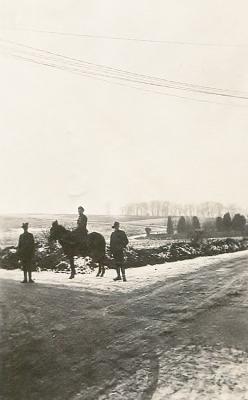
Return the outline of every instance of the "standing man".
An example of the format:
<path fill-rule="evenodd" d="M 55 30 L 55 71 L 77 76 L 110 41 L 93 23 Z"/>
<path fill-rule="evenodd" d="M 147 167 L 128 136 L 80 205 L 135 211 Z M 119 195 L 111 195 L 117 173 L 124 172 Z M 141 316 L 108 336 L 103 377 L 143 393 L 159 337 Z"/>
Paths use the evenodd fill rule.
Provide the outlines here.
<path fill-rule="evenodd" d="M 18 257 L 20 260 L 22 264 L 24 275 L 24 279 L 21 283 L 27 283 L 27 274 L 29 279 L 30 284 L 35 282 L 32 279 L 32 261 L 34 256 L 35 246 L 34 238 L 33 234 L 29 233 L 28 230 L 28 223 L 23 223 L 22 226 L 24 233 L 20 235 L 18 245 Z"/>
<path fill-rule="evenodd" d="M 112 227 L 114 230 L 111 235 L 110 242 L 110 249 L 112 254 L 115 261 L 117 276 L 114 280 L 115 281 L 121 280 L 121 276 L 120 272 L 121 270 L 123 282 L 126 282 L 125 268 L 124 263 L 124 250 L 126 247 L 128 243 L 128 239 L 125 232 L 124 231 L 119 229 L 121 227 L 120 226 L 119 222 L 114 222 L 114 224 Z"/>

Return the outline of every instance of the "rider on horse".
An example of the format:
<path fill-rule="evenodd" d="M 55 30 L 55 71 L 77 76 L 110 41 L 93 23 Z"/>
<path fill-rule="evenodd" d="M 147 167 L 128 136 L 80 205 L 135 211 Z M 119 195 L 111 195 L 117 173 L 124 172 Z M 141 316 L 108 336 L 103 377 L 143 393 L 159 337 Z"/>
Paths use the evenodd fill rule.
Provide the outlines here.
<path fill-rule="evenodd" d="M 82 206 L 78 208 L 79 214 L 77 224 L 77 228 L 71 231 L 59 224 L 57 220 L 53 222 L 50 231 L 50 240 L 58 241 L 60 245 L 61 245 L 65 255 L 69 258 L 71 270 L 71 274 L 70 279 L 74 278 L 76 272 L 74 262 L 74 256 L 90 257 L 93 261 L 93 262 L 98 264 L 99 268 L 97 276 L 104 276 L 105 270 L 105 265 L 104 267 L 105 259 L 106 243 L 104 237 L 100 233 L 96 232 L 92 232 L 88 234 L 87 227 L 87 218 L 84 214 L 84 210 Z"/>
<path fill-rule="evenodd" d="M 76 230 L 82 234 L 82 236 L 86 237 L 88 232 L 87 227 L 87 217 L 84 213 L 84 208 L 81 206 L 79 206 L 78 209 L 78 214 L 79 214 L 77 222 L 77 226 Z"/>
<path fill-rule="evenodd" d="M 86 244 L 87 236 L 88 232 L 87 227 L 87 217 L 84 213 L 84 208 L 81 206 L 79 206 L 78 209 L 78 214 L 77 227 L 74 232 L 75 232 L 77 238 L 82 248 L 85 248 Z"/>

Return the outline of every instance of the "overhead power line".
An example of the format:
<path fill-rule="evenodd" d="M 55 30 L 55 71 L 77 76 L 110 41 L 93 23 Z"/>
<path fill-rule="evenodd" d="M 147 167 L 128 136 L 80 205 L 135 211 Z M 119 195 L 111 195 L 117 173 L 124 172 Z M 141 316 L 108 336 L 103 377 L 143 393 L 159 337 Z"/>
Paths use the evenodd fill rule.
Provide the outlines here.
<path fill-rule="evenodd" d="M 192 100 L 212 102 L 204 99 L 197 99 L 181 95 L 176 92 L 185 92 L 188 94 L 201 94 L 212 96 L 217 96 L 226 97 L 244 100 L 248 100 L 248 93 L 244 92 L 194 84 L 185 82 L 175 81 L 139 73 L 135 73 L 122 69 L 89 62 L 63 55 L 55 52 L 49 51 L 0 38 L 0 49 L 6 54 L 21 60 L 38 64 L 48 67 L 67 71 L 96 79 L 100 79 L 105 81 L 135 88 L 135 89 L 146 90 L 149 86 L 155 93 L 154 89 L 168 89 L 171 91 L 158 93 L 170 96 L 188 98 Z"/>
<path fill-rule="evenodd" d="M 86 34 L 71 32 L 66 32 L 50 30 L 46 30 L 30 28 L 6 28 L 0 27 L 0 30 L 5 31 L 18 31 L 38 33 L 43 34 L 60 36 L 75 37 L 89 39 L 96 39 L 118 41 L 124 41 L 144 43 L 159 44 L 185 46 L 192 46 L 213 47 L 234 48 L 241 47 L 239 48 L 247 47 L 248 44 L 219 43 L 199 42 L 174 40 L 154 39 L 142 38 L 123 36 L 102 35 L 98 34 Z"/>

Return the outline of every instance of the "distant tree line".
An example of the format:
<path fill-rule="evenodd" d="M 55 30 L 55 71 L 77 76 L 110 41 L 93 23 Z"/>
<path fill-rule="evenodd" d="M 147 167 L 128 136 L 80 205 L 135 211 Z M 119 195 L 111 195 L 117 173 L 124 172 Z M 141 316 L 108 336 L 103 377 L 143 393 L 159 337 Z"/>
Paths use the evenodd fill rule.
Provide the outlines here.
<path fill-rule="evenodd" d="M 234 205 L 224 206 L 223 204 L 216 202 L 206 202 L 198 204 L 182 204 L 166 201 L 157 201 L 142 202 L 136 203 L 130 203 L 122 207 L 122 214 L 130 216 L 145 216 L 158 217 L 179 216 L 192 217 L 197 215 L 200 218 L 214 218 L 220 216 L 229 211 L 232 215 L 238 212 L 238 207 Z"/>
<path fill-rule="evenodd" d="M 246 228 L 246 220 L 245 216 L 240 214 L 241 213 L 236 213 L 232 218 L 229 212 L 227 212 L 222 217 L 218 216 L 215 220 L 215 225 L 214 220 L 210 220 L 210 223 L 203 223 L 203 230 L 212 230 L 214 229 L 219 232 L 227 232 L 229 231 L 244 232 Z M 181 216 L 177 221 L 177 223 L 173 222 L 172 216 L 168 216 L 167 223 L 167 234 L 172 236 L 175 232 L 182 234 L 194 232 L 201 229 L 201 225 L 198 217 L 194 216 L 190 218 L 189 217 Z"/>

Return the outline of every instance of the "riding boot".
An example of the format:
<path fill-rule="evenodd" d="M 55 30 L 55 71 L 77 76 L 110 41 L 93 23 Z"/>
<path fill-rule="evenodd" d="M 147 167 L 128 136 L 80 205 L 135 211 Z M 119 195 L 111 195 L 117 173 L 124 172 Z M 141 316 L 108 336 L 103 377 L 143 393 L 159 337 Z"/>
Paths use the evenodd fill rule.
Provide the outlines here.
<path fill-rule="evenodd" d="M 23 279 L 22 283 L 27 283 L 27 271 L 24 271 L 24 281 Z"/>
<path fill-rule="evenodd" d="M 123 281 L 126 282 L 127 281 L 125 273 L 125 267 L 123 266 L 121 267 L 122 277 Z"/>
<path fill-rule="evenodd" d="M 28 271 L 29 283 L 34 283 L 34 281 L 32 279 L 32 271 Z"/>
<path fill-rule="evenodd" d="M 76 270 L 74 265 L 72 268 L 72 273 L 74 277 L 76 274 Z"/>
<path fill-rule="evenodd" d="M 116 281 L 121 280 L 120 269 L 120 267 L 118 266 L 116 266 L 117 277 L 112 280 Z"/>

